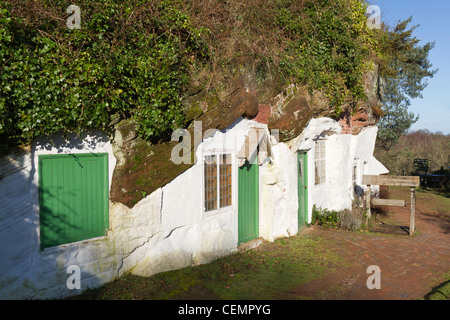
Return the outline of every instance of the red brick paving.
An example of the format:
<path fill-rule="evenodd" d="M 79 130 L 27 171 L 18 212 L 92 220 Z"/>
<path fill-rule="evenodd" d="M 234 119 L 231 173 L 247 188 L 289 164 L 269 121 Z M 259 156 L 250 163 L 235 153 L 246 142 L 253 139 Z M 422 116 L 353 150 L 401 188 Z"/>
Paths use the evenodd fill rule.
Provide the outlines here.
<path fill-rule="evenodd" d="M 289 299 L 306 299 L 385 300 L 405 300 L 422 299 L 431 289 L 444 281 L 444 275 L 450 273 L 450 237 L 448 216 L 429 214 L 419 210 L 416 214 L 416 222 L 417 232 L 412 238 L 406 234 L 398 235 L 375 233 L 362 233 L 334 230 L 326 230 L 315 227 L 305 229 L 302 233 L 306 236 L 317 236 L 329 239 L 329 248 L 338 254 L 347 261 L 348 266 L 324 278 L 310 282 L 292 290 L 289 294 Z M 371 274 L 366 273 L 370 265 L 378 265 L 381 272 L 381 289 L 368 290 L 366 282 Z M 409 226 L 409 208 L 400 208 L 391 214 L 390 221 L 394 218 L 401 225 Z"/>

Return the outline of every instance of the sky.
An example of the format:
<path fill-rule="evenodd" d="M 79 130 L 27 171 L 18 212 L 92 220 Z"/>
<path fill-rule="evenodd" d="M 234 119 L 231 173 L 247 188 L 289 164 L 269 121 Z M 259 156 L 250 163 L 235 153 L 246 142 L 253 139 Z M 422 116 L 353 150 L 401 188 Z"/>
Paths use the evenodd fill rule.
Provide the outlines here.
<path fill-rule="evenodd" d="M 441 132 L 445 134 L 450 134 L 450 0 L 368 0 L 368 4 L 380 6 L 381 12 L 381 20 L 391 27 L 395 26 L 400 19 L 402 21 L 412 16 L 412 21 L 409 26 L 418 25 L 413 34 L 416 38 L 421 40 L 420 45 L 422 46 L 429 42 L 435 42 L 435 47 L 430 51 L 429 60 L 433 66 L 432 69 L 440 69 L 432 78 L 428 79 L 428 86 L 422 92 L 423 98 L 418 98 L 411 101 L 410 111 L 419 116 L 419 120 L 411 127 L 410 131 L 415 131 L 421 129 L 427 129 L 432 132 Z"/>

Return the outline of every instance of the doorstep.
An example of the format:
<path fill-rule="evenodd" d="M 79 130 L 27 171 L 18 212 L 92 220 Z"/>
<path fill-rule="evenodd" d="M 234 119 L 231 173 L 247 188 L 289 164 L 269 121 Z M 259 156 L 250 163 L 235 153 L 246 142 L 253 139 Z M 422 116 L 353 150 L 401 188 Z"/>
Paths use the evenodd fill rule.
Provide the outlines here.
<path fill-rule="evenodd" d="M 263 238 L 258 238 L 253 240 L 252 240 L 242 244 L 238 246 L 238 250 L 241 252 L 253 249 L 257 247 L 262 244 L 263 240 Z"/>

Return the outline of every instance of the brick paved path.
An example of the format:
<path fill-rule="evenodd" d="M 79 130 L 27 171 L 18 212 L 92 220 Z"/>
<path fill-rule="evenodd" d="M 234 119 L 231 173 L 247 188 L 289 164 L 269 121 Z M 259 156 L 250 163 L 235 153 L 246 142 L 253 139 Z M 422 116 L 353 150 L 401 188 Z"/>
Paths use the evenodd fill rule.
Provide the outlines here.
<path fill-rule="evenodd" d="M 402 235 L 398 235 L 375 233 L 360 233 L 343 231 L 325 230 L 313 227 L 304 230 L 303 234 L 307 236 L 318 236 L 329 239 L 329 248 L 338 254 L 347 261 L 348 266 L 324 278 L 303 285 L 289 292 L 288 299 L 328 299 L 363 300 L 367 299 L 404 300 L 421 299 L 434 287 L 445 281 L 443 275 L 450 272 L 450 234 L 448 228 L 448 221 L 446 217 L 438 216 L 431 217 L 419 212 L 416 217 L 418 233 L 412 237 L 408 236 L 406 232 Z M 368 290 L 366 283 L 371 274 L 367 274 L 367 268 L 372 265 L 379 266 L 381 273 L 381 289 Z M 405 220 L 407 225 L 408 208 L 399 208 L 405 211 L 395 212 L 395 218 L 399 221 Z"/>

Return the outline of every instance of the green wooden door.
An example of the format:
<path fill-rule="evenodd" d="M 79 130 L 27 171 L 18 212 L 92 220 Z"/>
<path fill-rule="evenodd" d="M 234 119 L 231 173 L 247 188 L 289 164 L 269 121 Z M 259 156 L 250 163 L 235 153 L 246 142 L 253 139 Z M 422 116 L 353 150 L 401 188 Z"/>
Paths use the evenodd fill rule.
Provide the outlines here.
<path fill-rule="evenodd" d="M 40 216 L 40 237 L 42 249 L 53 246 L 84 240 L 105 235 L 108 228 L 108 154 L 91 154 L 44 155 L 39 156 L 39 194 Z"/>
<path fill-rule="evenodd" d="M 307 153 L 298 153 L 298 213 L 298 224 L 299 230 L 305 226 L 307 222 L 308 202 L 308 176 L 307 172 L 308 168 L 307 157 Z"/>
<path fill-rule="evenodd" d="M 238 175 L 238 242 L 239 244 L 247 242 L 256 238 L 259 236 L 259 168 L 256 159 L 255 164 L 250 164 L 247 160 L 243 166 L 239 168 Z"/>

